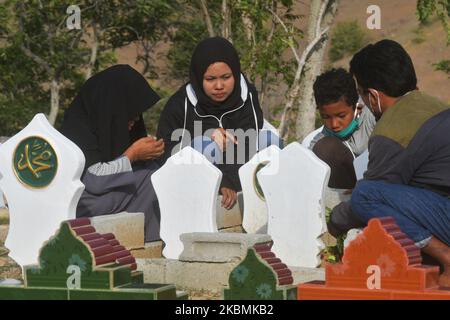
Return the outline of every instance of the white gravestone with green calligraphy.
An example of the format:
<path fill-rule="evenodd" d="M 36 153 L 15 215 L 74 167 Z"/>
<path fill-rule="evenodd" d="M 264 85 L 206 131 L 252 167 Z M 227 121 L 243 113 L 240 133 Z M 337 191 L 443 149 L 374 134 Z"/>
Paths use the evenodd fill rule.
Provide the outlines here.
<path fill-rule="evenodd" d="M 22 266 L 37 263 L 40 249 L 45 241 L 55 234 L 62 221 L 76 218 L 76 207 L 84 187 L 80 180 L 85 161 L 82 151 L 72 142 L 52 127 L 43 114 L 37 114 L 25 128 L 0 146 L 0 187 L 8 200 L 10 220 L 9 232 L 5 244 L 10 251 L 9 256 Z"/>

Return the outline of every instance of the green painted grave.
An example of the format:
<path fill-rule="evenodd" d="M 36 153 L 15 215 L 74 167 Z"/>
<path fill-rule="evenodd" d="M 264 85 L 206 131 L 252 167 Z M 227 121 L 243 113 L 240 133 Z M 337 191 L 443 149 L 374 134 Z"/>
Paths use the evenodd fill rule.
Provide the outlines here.
<path fill-rule="evenodd" d="M 131 262 L 119 263 L 121 257 L 106 259 L 111 253 L 113 248 L 109 243 L 92 249 L 92 241 L 91 245 L 76 233 L 77 229 L 71 226 L 71 221 L 65 221 L 61 225 L 56 235 L 44 244 L 40 252 L 38 265 L 25 266 L 23 270 L 24 278 L 24 285 L 10 285 L 0 286 L 0 299 L 19 300 L 29 299 L 38 300 L 58 300 L 135 299 L 146 300 L 175 299 L 187 299 L 187 293 L 177 293 L 175 285 L 167 284 L 148 284 L 143 282 L 143 274 L 139 271 L 134 271 Z M 83 236 L 103 236 L 96 233 L 94 228 L 89 226 L 90 233 Z M 116 248 L 122 248 L 114 238 Z M 101 241 L 107 242 L 104 237 Z"/>
<path fill-rule="evenodd" d="M 290 285 L 279 285 L 284 282 L 292 283 L 291 271 L 277 259 L 273 254 L 268 251 L 262 254 L 252 247 L 247 252 L 246 258 L 230 273 L 229 280 L 229 287 L 223 290 L 223 300 L 293 300 L 297 299 L 297 291 L 296 286 Z M 289 279 L 287 282 L 282 279 Z M 268 258 L 263 258 L 263 256 L 268 256 Z"/>

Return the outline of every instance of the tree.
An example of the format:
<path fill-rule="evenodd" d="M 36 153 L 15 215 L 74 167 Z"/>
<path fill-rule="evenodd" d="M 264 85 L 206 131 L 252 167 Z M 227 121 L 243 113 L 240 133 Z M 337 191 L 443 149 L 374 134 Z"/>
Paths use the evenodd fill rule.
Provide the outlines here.
<path fill-rule="evenodd" d="M 417 5 L 417 13 L 419 20 L 422 24 L 429 21 L 430 17 L 436 14 L 439 18 L 443 26 L 447 33 L 447 46 L 450 45 L 450 0 L 418 0 Z M 450 60 L 443 60 L 439 62 L 434 64 L 435 70 L 442 71 L 446 73 L 450 76 Z"/>
<path fill-rule="evenodd" d="M 8 110 L 19 108 L 30 109 L 29 100 L 34 101 L 35 97 L 40 104 L 47 97 L 50 101 L 49 122 L 54 124 L 59 113 L 61 103 L 66 104 L 71 100 L 81 84 L 95 72 L 115 62 L 114 50 L 135 41 L 142 49 L 143 54 L 137 58 L 144 62 L 143 73 L 149 77 L 153 76 L 150 55 L 154 43 L 161 39 L 166 32 L 174 10 L 172 6 L 176 2 L 157 0 L 151 1 L 137 0 L 118 1 L 88 0 L 80 1 L 78 5 L 81 10 L 81 29 L 67 29 L 66 23 L 67 15 L 66 10 L 70 5 L 69 1 L 51 0 L 45 1 L 19 1 L 7 0 L 0 4 L 0 36 L 5 44 L 1 47 L 2 69 L 5 73 L 0 74 L 0 83 L 5 92 L 14 91 L 15 95 L 1 95 L 2 106 L 8 106 Z M 16 74 L 23 75 L 20 85 L 14 81 L 7 81 Z M 30 119 L 21 119 L 22 123 L 27 123 Z M 49 110 L 40 105 L 41 111 Z M 14 65 L 17 69 L 12 69 L 9 65 Z M 18 92 L 23 99 L 18 99 Z M 15 85 L 19 91 L 13 90 Z M 22 62 L 19 66 L 16 61 Z"/>
<path fill-rule="evenodd" d="M 442 24 L 447 33 L 447 44 L 450 44 L 450 0 L 417 0 L 417 11 L 418 18 L 421 23 L 426 23 L 432 15 L 437 15 L 441 21 Z"/>
<path fill-rule="evenodd" d="M 296 60 L 296 70 L 294 79 L 289 89 L 281 118 L 279 129 L 280 134 L 284 141 L 288 141 L 289 133 L 289 127 L 292 120 L 290 116 L 296 102 L 298 113 L 296 124 L 296 138 L 301 139 L 308 133 L 314 129 L 315 117 L 315 106 L 312 88 L 315 77 L 320 73 L 329 29 L 337 10 L 338 0 L 311 0 L 310 7 L 307 44 L 305 48 L 300 55 L 299 47 L 291 37 L 290 48 Z"/>

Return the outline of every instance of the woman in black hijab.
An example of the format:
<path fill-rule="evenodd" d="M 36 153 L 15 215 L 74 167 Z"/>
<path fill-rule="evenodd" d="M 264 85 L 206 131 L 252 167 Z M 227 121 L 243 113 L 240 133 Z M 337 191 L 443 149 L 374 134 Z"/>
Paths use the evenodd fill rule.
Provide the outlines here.
<path fill-rule="evenodd" d="M 151 161 L 161 156 L 164 151 L 164 142 L 147 136 L 142 114 L 159 100 L 159 96 L 154 92 L 142 75 L 128 65 L 116 65 L 96 74 L 85 82 L 80 91 L 65 113 L 61 132 L 81 148 L 86 160 L 82 180 L 86 187 L 77 206 L 77 217 L 87 217 L 117 213 L 123 211 L 145 213 L 145 242 L 159 240 L 159 208 L 150 178 L 151 174 L 159 168 L 157 161 Z"/>
<path fill-rule="evenodd" d="M 168 101 L 161 115 L 158 127 L 157 136 L 164 139 L 166 149 L 161 161 L 163 163 L 183 147 L 193 145 L 196 150 L 203 151 L 214 141 L 214 145 L 218 147 L 215 153 L 213 162 L 223 173 L 219 192 L 223 195 L 222 206 L 230 210 L 235 203 L 237 198 L 236 192 L 242 190 L 239 178 L 238 171 L 241 165 L 249 160 L 260 146 L 257 142 L 264 120 L 256 89 L 241 73 L 240 62 L 237 52 L 231 43 L 222 37 L 213 37 L 202 41 L 197 46 L 192 56 L 190 70 L 190 82 L 180 88 Z M 239 128 L 248 134 L 246 138 L 240 140 L 233 132 Z M 229 162 L 226 153 L 230 148 L 234 149 L 234 161 Z M 173 132 L 178 129 L 182 130 L 179 139 L 173 140 Z M 241 145 L 245 145 L 245 155 L 239 154 L 240 150 L 244 150 Z M 217 158 L 227 159 L 227 163 L 223 163 Z"/>

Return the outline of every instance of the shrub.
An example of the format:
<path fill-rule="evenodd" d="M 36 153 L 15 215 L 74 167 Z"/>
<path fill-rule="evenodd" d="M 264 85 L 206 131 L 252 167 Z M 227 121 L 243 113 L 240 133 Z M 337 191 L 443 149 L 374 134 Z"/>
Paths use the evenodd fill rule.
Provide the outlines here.
<path fill-rule="evenodd" d="M 336 25 L 335 29 L 332 34 L 331 41 L 331 47 L 329 53 L 329 57 L 332 62 L 338 61 L 348 54 L 353 54 L 356 52 L 366 44 L 369 42 L 368 37 L 364 29 L 360 26 L 356 20 L 354 21 L 341 22 Z"/>

